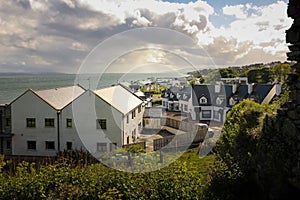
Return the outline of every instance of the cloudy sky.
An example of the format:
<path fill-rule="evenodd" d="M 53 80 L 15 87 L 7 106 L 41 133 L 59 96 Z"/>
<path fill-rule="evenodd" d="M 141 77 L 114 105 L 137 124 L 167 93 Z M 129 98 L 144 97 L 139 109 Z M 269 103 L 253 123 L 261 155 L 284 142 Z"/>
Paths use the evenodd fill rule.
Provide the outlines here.
<path fill-rule="evenodd" d="M 261 62 L 282 61 L 286 60 L 287 45 L 285 43 L 285 32 L 290 26 L 293 21 L 286 16 L 287 0 L 228 0 L 224 1 L 218 0 L 197 1 L 179 0 L 24 0 L 6 0 L 0 2 L 0 72 L 54 72 L 75 73 L 79 71 L 92 72 L 96 71 L 119 72 L 147 72 L 149 68 L 158 71 L 162 69 L 174 68 L 179 69 L 189 65 L 203 68 L 214 66 L 220 67 L 242 65 Z"/>

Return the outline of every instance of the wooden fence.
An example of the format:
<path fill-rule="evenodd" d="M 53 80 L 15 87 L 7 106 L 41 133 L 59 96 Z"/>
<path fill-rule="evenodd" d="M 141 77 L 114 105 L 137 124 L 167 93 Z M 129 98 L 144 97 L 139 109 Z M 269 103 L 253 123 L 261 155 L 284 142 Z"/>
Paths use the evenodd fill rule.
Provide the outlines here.
<path fill-rule="evenodd" d="M 199 143 L 203 141 L 207 132 L 207 128 L 199 126 L 195 126 L 195 124 L 191 122 L 176 120 L 178 119 L 166 118 L 162 118 L 162 120 L 161 124 L 164 126 L 168 126 L 185 132 L 187 133 L 182 134 L 174 135 L 161 138 L 153 140 L 153 150 L 155 151 L 160 149 L 164 147 L 168 149 L 175 149 L 176 151 L 183 148 L 188 148 L 192 146 L 196 146 L 200 144 Z"/>

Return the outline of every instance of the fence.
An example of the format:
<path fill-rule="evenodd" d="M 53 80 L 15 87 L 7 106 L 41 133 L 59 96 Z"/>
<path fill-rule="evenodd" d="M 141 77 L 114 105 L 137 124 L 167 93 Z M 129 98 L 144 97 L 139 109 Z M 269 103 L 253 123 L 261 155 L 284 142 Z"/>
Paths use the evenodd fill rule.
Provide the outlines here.
<path fill-rule="evenodd" d="M 174 135 L 161 138 L 153 140 L 153 150 L 155 151 L 160 149 L 164 147 L 171 150 L 171 149 L 175 149 L 176 150 L 184 148 L 188 148 L 192 146 L 198 146 L 200 142 L 202 142 L 204 139 L 207 132 L 207 128 L 199 126 L 195 126 L 195 124 L 191 122 L 183 121 L 177 120 L 179 119 L 166 118 L 162 118 L 161 124 L 165 126 L 167 126 L 187 132 L 183 134 Z"/>

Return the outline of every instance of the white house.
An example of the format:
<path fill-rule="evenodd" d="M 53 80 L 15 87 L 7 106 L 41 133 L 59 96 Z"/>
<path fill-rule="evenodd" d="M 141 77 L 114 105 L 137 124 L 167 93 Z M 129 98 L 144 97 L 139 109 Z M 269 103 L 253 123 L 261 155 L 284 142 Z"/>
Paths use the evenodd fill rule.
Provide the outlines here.
<path fill-rule="evenodd" d="M 12 155 L 50 156 L 54 156 L 57 151 L 64 149 L 70 149 L 82 147 L 74 126 L 69 104 L 70 105 L 73 100 L 77 98 L 85 92 L 85 89 L 79 86 L 73 86 L 71 87 L 57 88 L 48 90 L 34 91 L 30 89 L 11 102 L 10 106 L 11 110 L 11 130 L 13 134 L 12 141 Z"/>
<path fill-rule="evenodd" d="M 12 155 L 49 156 L 55 156 L 58 151 L 68 149 L 85 149 L 96 156 L 112 150 L 125 144 L 133 143 L 138 138 L 142 128 L 142 120 L 144 109 L 142 100 L 124 87 L 119 85 L 94 91 L 86 90 L 80 86 L 76 86 L 52 89 L 48 90 L 34 91 L 30 89 L 21 95 L 10 104 L 11 114 L 12 150 Z"/>
<path fill-rule="evenodd" d="M 13 134 L 12 136 L 11 132 L 11 121 L 10 112 L 10 108 L 9 106 L 5 104 L 5 105 L 0 104 L 0 154 L 9 155 L 11 154 L 11 142 Z"/>
<path fill-rule="evenodd" d="M 127 89 L 120 85 L 110 87 L 101 89 L 94 91 L 89 90 L 72 102 L 74 121 L 78 134 L 86 149 L 96 157 L 100 156 L 105 153 L 127 144 L 134 143 L 139 136 L 142 129 L 142 120 L 144 109 L 142 100 Z"/>

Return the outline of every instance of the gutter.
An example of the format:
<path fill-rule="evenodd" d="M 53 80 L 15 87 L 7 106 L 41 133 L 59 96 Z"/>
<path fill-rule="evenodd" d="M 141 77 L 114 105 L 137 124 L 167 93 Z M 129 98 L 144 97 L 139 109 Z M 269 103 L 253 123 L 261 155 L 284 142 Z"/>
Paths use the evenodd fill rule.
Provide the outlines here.
<path fill-rule="evenodd" d="M 58 152 L 60 152 L 60 113 L 62 112 L 58 111 L 57 112 L 57 140 L 58 148 Z"/>

